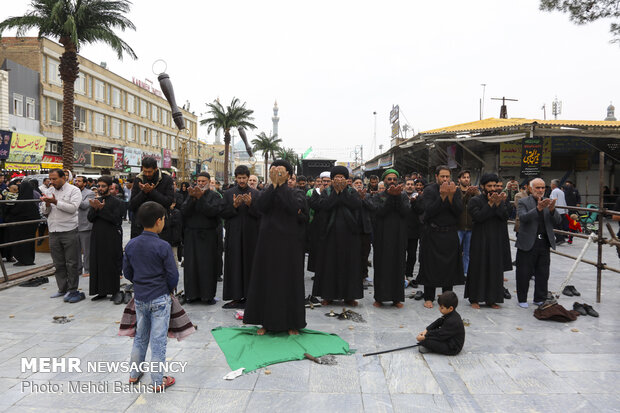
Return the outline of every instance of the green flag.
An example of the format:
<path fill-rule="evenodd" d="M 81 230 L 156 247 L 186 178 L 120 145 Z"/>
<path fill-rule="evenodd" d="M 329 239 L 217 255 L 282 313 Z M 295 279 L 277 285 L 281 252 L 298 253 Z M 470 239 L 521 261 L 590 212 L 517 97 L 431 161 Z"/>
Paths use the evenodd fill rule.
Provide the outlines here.
<path fill-rule="evenodd" d="M 309 147 L 304 153 L 302 156 L 302 159 L 305 159 L 312 151 L 312 147 Z"/>

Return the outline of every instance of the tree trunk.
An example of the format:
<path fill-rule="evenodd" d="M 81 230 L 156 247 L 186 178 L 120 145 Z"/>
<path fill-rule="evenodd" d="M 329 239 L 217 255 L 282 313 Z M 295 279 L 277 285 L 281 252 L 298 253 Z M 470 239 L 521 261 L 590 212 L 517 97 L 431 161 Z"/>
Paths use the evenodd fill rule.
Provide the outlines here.
<path fill-rule="evenodd" d="M 62 124 L 63 146 L 62 150 L 63 162 L 63 168 L 72 171 L 73 167 L 74 117 L 74 83 L 78 76 L 79 68 L 76 45 L 68 37 L 61 37 L 60 42 L 64 47 L 65 52 L 61 55 L 59 68 L 60 76 L 63 82 L 63 119 Z"/>
<path fill-rule="evenodd" d="M 231 141 L 230 129 L 226 129 L 224 138 L 225 148 L 224 171 L 224 181 L 223 185 L 228 185 L 229 179 L 229 149 Z"/>

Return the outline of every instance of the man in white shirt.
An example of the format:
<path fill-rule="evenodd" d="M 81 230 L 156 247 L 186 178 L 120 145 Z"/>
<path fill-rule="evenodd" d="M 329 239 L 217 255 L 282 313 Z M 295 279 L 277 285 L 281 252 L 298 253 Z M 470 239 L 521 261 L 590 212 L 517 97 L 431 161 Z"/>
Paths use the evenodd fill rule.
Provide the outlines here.
<path fill-rule="evenodd" d="M 78 236 L 78 212 L 82 199 L 81 190 L 67 182 L 67 178 L 64 171 L 60 169 L 54 169 L 49 172 L 51 184 L 41 198 L 41 213 L 46 216 L 49 230 L 49 242 L 51 254 L 55 268 L 55 275 L 58 287 L 58 292 L 50 297 L 54 298 L 63 296 L 65 302 L 75 303 L 84 299 L 84 294 L 77 291 L 79 281 L 78 274 L 78 255 L 80 251 Z"/>
<path fill-rule="evenodd" d="M 560 183 L 558 179 L 551 180 L 551 186 L 552 190 L 550 194 L 550 199 L 555 199 L 556 201 L 555 206 L 562 219 L 561 225 L 557 228 L 565 231 L 569 231 L 569 224 L 567 215 L 567 209 L 561 207 L 567 206 L 565 195 L 563 191 L 560 187 Z M 556 241 L 556 245 L 562 245 L 565 241 L 565 236 L 561 234 L 555 234 Z"/>

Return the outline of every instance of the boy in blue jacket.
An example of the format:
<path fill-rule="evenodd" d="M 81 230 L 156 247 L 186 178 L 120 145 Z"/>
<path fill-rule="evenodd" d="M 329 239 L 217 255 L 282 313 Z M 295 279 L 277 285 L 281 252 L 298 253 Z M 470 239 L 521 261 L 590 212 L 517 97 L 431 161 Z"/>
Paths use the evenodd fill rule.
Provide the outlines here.
<path fill-rule="evenodd" d="M 165 363 L 166 357 L 167 334 L 169 324 L 171 304 L 171 295 L 177 285 L 179 276 L 175 259 L 170 244 L 158 237 L 164 226 L 166 212 L 163 206 L 155 202 L 149 201 L 141 205 L 137 213 L 138 222 L 143 226 L 144 230 L 138 237 L 131 239 L 125 248 L 123 267 L 124 277 L 134 284 L 134 296 L 136 315 L 136 332 L 131 357 L 132 369 L 130 376 L 129 383 L 138 383 L 143 373 L 133 369 L 134 363 L 138 365 L 144 361 L 147 349 L 150 342 L 152 357 L 151 362 Z M 163 376 L 162 371 L 153 371 L 150 376 L 155 392 L 159 392 L 176 383 L 173 376 Z"/>

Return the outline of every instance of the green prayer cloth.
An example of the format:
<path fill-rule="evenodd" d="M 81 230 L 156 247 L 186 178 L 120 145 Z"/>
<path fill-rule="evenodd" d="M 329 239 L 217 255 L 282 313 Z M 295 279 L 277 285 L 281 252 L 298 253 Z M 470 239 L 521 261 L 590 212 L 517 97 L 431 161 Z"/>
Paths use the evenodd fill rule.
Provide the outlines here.
<path fill-rule="evenodd" d="M 349 349 L 349 344 L 337 335 L 306 329 L 299 330 L 300 335 L 290 335 L 286 332 L 276 333 L 268 333 L 262 336 L 257 336 L 258 327 L 218 327 L 211 331 L 220 348 L 224 354 L 231 369 L 236 370 L 244 366 L 246 373 L 270 365 L 287 361 L 304 359 L 304 352 L 316 357 L 320 357 L 329 354 L 338 354 L 347 355 L 355 352 Z"/>

